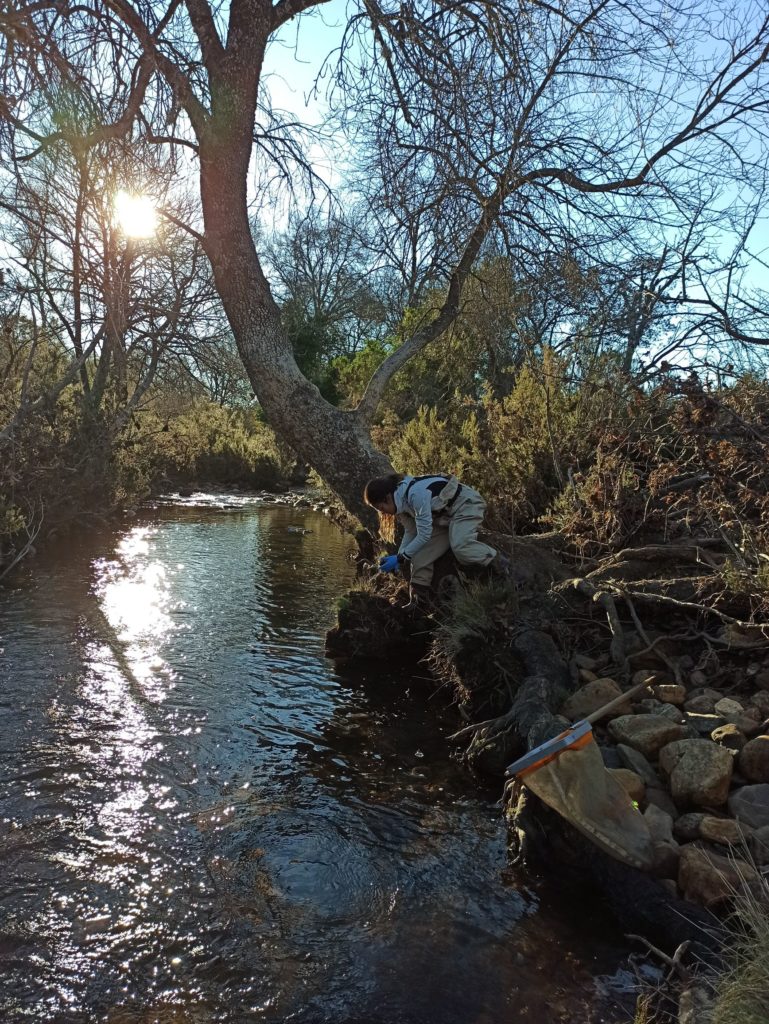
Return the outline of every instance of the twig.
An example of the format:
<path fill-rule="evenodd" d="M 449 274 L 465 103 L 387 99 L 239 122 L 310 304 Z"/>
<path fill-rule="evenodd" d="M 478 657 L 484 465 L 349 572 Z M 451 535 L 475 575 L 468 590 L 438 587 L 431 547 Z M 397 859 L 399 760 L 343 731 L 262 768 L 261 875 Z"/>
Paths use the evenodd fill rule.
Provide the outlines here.
<path fill-rule="evenodd" d="M 614 663 L 627 674 L 628 668 L 624 642 L 624 635 L 615 603 L 613 597 L 606 590 L 600 590 L 587 580 L 583 578 L 570 581 L 574 589 L 587 596 L 595 603 L 599 604 L 605 611 L 612 636 L 612 641 L 610 647 L 610 654 Z"/>
<path fill-rule="evenodd" d="M 646 632 L 635 609 L 633 602 L 629 596 L 623 595 L 626 604 L 629 610 L 634 623 L 635 627 L 641 638 L 647 645 L 651 646 L 650 638 Z M 664 649 L 657 652 L 659 656 L 673 673 L 676 684 L 682 684 L 680 669 L 679 665 L 664 652 Z"/>

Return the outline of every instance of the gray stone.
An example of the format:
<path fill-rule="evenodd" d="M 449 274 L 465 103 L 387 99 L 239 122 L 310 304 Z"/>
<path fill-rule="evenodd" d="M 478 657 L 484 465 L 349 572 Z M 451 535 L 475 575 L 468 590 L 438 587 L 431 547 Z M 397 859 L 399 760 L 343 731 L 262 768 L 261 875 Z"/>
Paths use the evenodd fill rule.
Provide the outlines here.
<path fill-rule="evenodd" d="M 685 714 L 680 708 L 668 703 L 661 703 L 651 712 L 677 724 L 682 725 L 687 724 Z"/>
<path fill-rule="evenodd" d="M 746 742 L 738 756 L 738 764 L 740 773 L 751 782 L 758 783 L 769 783 L 769 735 L 760 735 Z"/>
<path fill-rule="evenodd" d="M 684 843 L 693 841 L 700 838 L 700 827 L 702 820 L 707 816 L 701 812 L 691 812 L 681 816 L 675 821 L 673 829 L 674 837 L 680 842 Z"/>
<path fill-rule="evenodd" d="M 716 698 L 705 694 L 691 697 L 685 701 L 685 710 L 701 714 L 713 714 L 716 702 Z"/>
<path fill-rule="evenodd" d="M 731 720 L 747 738 L 755 737 L 764 731 L 762 722 L 746 713 L 734 716 Z"/>
<path fill-rule="evenodd" d="M 722 717 L 713 714 L 693 713 L 686 710 L 686 723 L 696 730 L 700 735 L 711 736 L 713 731 L 726 723 Z"/>
<path fill-rule="evenodd" d="M 757 691 L 751 699 L 751 703 L 759 712 L 762 721 L 769 716 L 769 692 L 765 691 Z"/>
<path fill-rule="evenodd" d="M 673 829 L 673 817 L 653 804 L 649 804 L 644 813 L 644 817 L 652 837 L 655 842 L 674 842 Z"/>
<path fill-rule="evenodd" d="M 680 813 L 677 808 L 668 792 L 661 788 L 647 787 L 645 798 L 647 807 L 653 805 L 670 816 L 671 818 L 676 819 Z"/>
<path fill-rule="evenodd" d="M 689 675 L 690 684 L 694 687 L 704 687 L 707 682 L 707 676 L 701 669 L 694 669 Z"/>
<path fill-rule="evenodd" d="M 666 745 L 660 752 L 660 769 L 669 777 L 672 797 L 677 806 L 719 806 L 726 802 L 733 770 L 733 753 L 708 740 L 685 739 Z"/>
<path fill-rule="evenodd" d="M 732 723 L 728 723 L 713 730 L 711 734 L 711 739 L 715 742 L 728 749 L 735 751 L 741 750 L 747 742 L 746 736 Z"/>
<path fill-rule="evenodd" d="M 755 675 L 753 682 L 760 690 L 769 691 L 769 669 L 765 669 Z"/>
<path fill-rule="evenodd" d="M 654 756 L 663 747 L 682 736 L 681 726 L 657 715 L 623 715 L 611 721 L 608 726 L 609 733 L 617 741 L 635 748 L 647 757 Z"/>
<path fill-rule="evenodd" d="M 616 750 L 622 764 L 640 776 L 647 786 L 654 788 L 662 788 L 662 781 L 648 760 L 637 750 L 624 744 L 618 744 Z"/>
<path fill-rule="evenodd" d="M 655 698 L 648 697 L 637 700 L 637 713 L 650 714 L 654 714 L 663 706 L 661 702 Z"/>
<path fill-rule="evenodd" d="M 729 721 L 732 720 L 732 716 L 741 714 L 745 711 L 743 705 L 737 701 L 730 698 L 722 698 L 716 702 L 714 710 L 716 714 L 720 715 Z"/>
<path fill-rule="evenodd" d="M 744 786 L 734 791 L 728 799 L 728 807 L 729 813 L 740 821 L 755 829 L 760 829 L 769 825 L 769 783 Z"/>

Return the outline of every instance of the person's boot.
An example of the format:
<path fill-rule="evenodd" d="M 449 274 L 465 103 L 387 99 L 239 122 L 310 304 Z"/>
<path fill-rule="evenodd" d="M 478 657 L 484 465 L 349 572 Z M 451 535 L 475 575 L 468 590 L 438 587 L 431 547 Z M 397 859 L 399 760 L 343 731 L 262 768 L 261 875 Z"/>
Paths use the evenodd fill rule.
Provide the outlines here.
<path fill-rule="evenodd" d="M 512 563 L 502 552 L 497 552 L 492 560 L 489 564 L 489 568 L 494 575 L 500 578 L 509 579 L 512 577 Z"/>
<path fill-rule="evenodd" d="M 411 584 L 410 589 L 410 601 L 403 607 L 407 610 L 424 612 L 428 609 L 430 602 L 430 596 L 431 592 L 430 587 L 416 584 Z"/>

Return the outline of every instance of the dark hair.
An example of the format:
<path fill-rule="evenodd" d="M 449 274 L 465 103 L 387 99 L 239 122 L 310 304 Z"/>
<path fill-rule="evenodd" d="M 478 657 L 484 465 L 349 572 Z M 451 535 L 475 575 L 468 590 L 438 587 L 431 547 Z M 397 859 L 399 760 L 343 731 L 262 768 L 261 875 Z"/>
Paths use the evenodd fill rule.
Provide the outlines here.
<path fill-rule="evenodd" d="M 392 473 L 386 476 L 374 478 L 369 481 L 365 487 L 363 496 L 365 503 L 371 506 L 375 506 L 381 503 L 390 495 L 394 492 L 398 485 L 404 478 L 403 474 Z"/>

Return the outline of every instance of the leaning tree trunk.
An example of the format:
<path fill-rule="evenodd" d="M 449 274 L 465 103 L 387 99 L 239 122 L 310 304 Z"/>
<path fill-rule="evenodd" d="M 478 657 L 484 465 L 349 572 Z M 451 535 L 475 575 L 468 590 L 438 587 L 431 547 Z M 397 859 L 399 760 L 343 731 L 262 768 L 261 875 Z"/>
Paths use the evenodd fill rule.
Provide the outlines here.
<path fill-rule="evenodd" d="M 306 461 L 339 496 L 347 508 L 365 522 L 372 519 L 362 500 L 362 490 L 369 477 L 393 471 L 386 457 L 375 449 L 368 430 L 356 412 L 337 409 L 322 397 L 317 387 L 302 374 L 295 360 L 292 347 L 258 258 L 249 224 L 246 199 L 246 172 L 250 147 L 250 132 L 247 147 L 217 144 L 215 137 L 201 143 L 201 189 L 205 226 L 205 246 L 212 265 L 217 288 L 243 362 L 256 395 L 272 428 Z"/>

